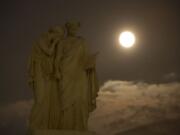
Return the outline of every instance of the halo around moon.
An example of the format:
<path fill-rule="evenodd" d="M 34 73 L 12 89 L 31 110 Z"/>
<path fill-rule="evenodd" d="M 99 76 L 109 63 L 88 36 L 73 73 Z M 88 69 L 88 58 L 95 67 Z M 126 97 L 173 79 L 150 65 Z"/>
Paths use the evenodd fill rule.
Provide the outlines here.
<path fill-rule="evenodd" d="M 119 42 L 121 45 L 122 46 L 126 48 L 128 48 L 132 47 L 135 43 L 136 38 L 135 37 L 133 33 L 129 31 L 125 31 L 121 33 L 119 37 Z"/>

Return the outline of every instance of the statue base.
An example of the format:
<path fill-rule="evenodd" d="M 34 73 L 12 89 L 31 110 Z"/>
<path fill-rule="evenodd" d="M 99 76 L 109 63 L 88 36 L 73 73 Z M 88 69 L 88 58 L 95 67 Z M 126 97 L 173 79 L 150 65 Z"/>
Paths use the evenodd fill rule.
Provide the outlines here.
<path fill-rule="evenodd" d="M 35 130 L 31 131 L 29 135 L 96 135 L 96 133 L 89 131 L 83 131 L 69 130 Z"/>

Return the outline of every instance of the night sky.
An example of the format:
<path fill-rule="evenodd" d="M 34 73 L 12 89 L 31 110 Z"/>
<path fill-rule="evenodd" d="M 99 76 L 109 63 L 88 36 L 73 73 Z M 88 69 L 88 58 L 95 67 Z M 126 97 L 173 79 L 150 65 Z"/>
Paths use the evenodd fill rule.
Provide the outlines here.
<path fill-rule="evenodd" d="M 1 41 L 0 39 L 1 65 L 0 72 L 1 80 L 0 91 L 1 89 L 0 100 L 0 106 L 6 106 L 6 105 L 20 100 L 31 99 L 32 97 L 32 93 L 28 87 L 27 82 L 27 64 L 33 42 L 37 40 L 42 33 L 47 31 L 51 27 L 55 25 L 64 25 L 65 22 L 72 19 L 79 20 L 82 25 L 79 35 L 83 36 L 88 41 L 89 45 L 88 47 L 94 52 L 99 51 L 100 53 L 97 60 L 97 71 L 100 85 L 109 80 L 120 80 L 137 82 L 139 81 L 149 83 L 161 83 L 176 82 L 180 81 L 180 5 L 178 0 L 106 0 L 27 0 L 13 0 L 11 1 L 1 1 Z M 135 46 L 130 49 L 126 49 L 119 46 L 118 39 L 119 33 L 125 30 L 131 30 L 136 36 L 137 40 Z"/>

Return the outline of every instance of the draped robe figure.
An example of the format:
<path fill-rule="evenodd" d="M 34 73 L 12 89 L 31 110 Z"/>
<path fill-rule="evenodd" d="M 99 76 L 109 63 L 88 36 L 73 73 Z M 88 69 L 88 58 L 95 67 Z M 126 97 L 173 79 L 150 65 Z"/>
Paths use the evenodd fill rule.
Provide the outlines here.
<path fill-rule="evenodd" d="M 56 53 L 55 51 L 59 42 L 60 42 L 64 35 L 64 31 L 62 27 L 55 27 L 51 29 L 38 40 L 34 45 L 32 51 L 32 55 L 31 55 L 28 69 L 29 77 L 29 84 L 33 90 L 34 98 L 34 104 L 30 115 L 29 126 L 30 129 L 55 129 L 59 128 L 60 110 L 59 100 L 58 85 L 57 80 L 54 75 L 55 69 L 55 61 Z"/>
<path fill-rule="evenodd" d="M 44 36 L 34 45 L 29 67 L 29 83 L 32 88 L 34 92 L 34 104 L 31 112 L 29 125 L 30 129 L 34 130 L 31 134 L 36 135 L 54 134 L 55 128 L 58 134 L 74 135 L 76 131 L 78 135 L 87 131 L 88 131 L 88 122 L 89 114 L 95 109 L 96 105 L 96 99 L 99 88 L 96 75 L 95 66 L 96 55 L 90 55 L 86 47 L 87 45 L 86 41 L 82 38 L 75 35 L 79 27 L 79 23 L 75 22 L 66 23 L 67 36 L 64 38 L 64 28 L 58 27 L 50 31 Z M 63 132 L 66 131 L 67 133 Z"/>
<path fill-rule="evenodd" d="M 62 39 L 61 45 L 58 46 L 57 52 L 57 56 L 56 60 L 57 64 L 57 68 L 58 72 L 57 71 L 57 76 L 59 76 L 60 81 L 58 81 L 59 83 L 59 89 L 61 104 L 61 129 L 68 130 L 85 130 L 87 131 L 88 126 L 87 128 L 89 113 L 91 112 L 95 109 L 97 92 L 99 90 L 96 76 L 95 65 L 95 56 L 90 56 L 86 48 L 87 44 L 85 40 L 82 38 L 75 35 L 77 28 L 79 27 L 77 23 L 68 23 L 66 24 L 67 32 L 68 32 L 67 36 L 63 41 Z"/>

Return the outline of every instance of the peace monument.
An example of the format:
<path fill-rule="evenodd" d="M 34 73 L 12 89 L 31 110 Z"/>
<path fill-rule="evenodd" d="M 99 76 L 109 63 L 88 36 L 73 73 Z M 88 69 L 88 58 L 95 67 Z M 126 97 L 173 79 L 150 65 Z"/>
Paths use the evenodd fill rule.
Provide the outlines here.
<path fill-rule="evenodd" d="M 29 134 L 32 135 L 92 135 L 95 133 L 88 131 L 88 119 L 90 114 L 96 107 L 96 99 L 99 89 L 96 72 L 96 58 L 97 54 L 91 54 L 87 48 L 87 43 L 85 39 L 77 35 L 77 30 L 81 27 L 79 22 L 72 21 L 67 23 L 63 26 L 56 26 L 51 28 L 45 33 L 41 37 L 33 46 L 32 51 L 30 58 L 28 67 L 29 85 L 33 91 L 34 97 L 34 103 L 31 112 L 29 120 Z"/>

